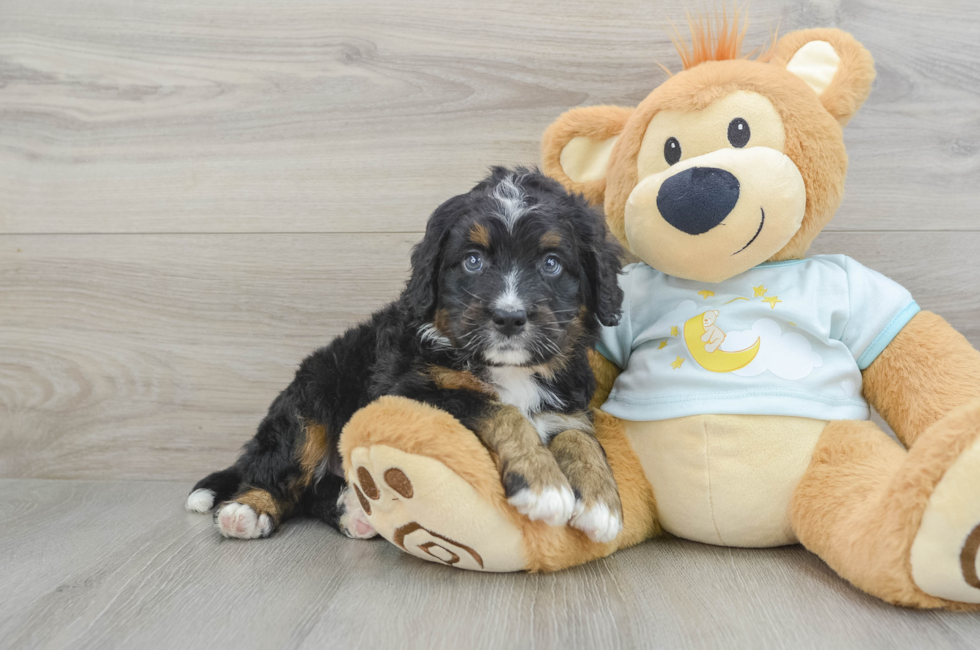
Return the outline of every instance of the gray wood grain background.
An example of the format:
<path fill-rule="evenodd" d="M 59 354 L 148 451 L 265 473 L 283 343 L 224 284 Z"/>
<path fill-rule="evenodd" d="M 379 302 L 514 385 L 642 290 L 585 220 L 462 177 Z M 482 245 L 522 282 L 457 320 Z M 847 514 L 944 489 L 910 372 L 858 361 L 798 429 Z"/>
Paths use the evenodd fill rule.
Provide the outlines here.
<path fill-rule="evenodd" d="M 406 278 L 409 250 L 434 206 L 471 186 L 491 164 L 537 163 L 541 131 L 561 112 L 576 105 L 636 103 L 665 78 L 655 63 L 679 66 L 665 30 L 668 18 L 682 22 L 686 0 L 463 1 L 459 0 L 0 0 L 0 648 L 591 648 L 977 648 L 978 616 L 899 610 L 858 592 L 801 547 L 760 550 L 719 548 L 666 538 L 554 575 L 481 575 L 425 564 L 384 542 L 351 542 L 314 521 L 289 522 L 268 541 L 221 540 L 207 518 L 179 509 L 191 481 L 232 460 L 302 357 L 395 296 Z M 870 100 L 846 131 L 852 166 L 844 206 L 813 251 L 845 253 L 907 285 L 923 306 L 943 314 L 978 346 L 980 333 L 980 7 L 976 0 L 752 0 L 749 42 L 761 44 L 770 30 L 834 25 L 853 32 L 877 58 L 879 78 Z"/>
<path fill-rule="evenodd" d="M 684 2 L 602 1 L 472 3 L 448 0 L 331 2 L 55 0 L 1 0 L 0 5 L 0 477 L 191 480 L 230 461 L 303 356 L 396 295 L 406 276 L 408 251 L 435 205 L 472 185 L 490 164 L 537 163 L 540 132 L 561 112 L 573 106 L 603 103 L 635 104 L 665 78 L 655 62 L 679 66 L 665 30 L 668 18 L 682 22 Z M 980 338 L 980 2 L 755 0 L 748 42 L 761 45 L 771 30 L 830 25 L 850 30 L 876 57 L 879 77 L 870 101 L 845 131 L 852 161 L 846 199 L 837 218 L 815 244 L 814 252 L 843 252 L 907 285 L 923 306 L 944 315 L 977 345 Z"/>

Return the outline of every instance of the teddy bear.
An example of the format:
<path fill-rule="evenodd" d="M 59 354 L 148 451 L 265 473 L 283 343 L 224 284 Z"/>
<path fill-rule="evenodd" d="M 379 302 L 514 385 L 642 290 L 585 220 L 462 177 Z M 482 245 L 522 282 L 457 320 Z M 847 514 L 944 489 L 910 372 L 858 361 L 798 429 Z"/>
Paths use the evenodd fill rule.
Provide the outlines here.
<path fill-rule="evenodd" d="M 755 60 L 741 56 L 742 33 L 736 25 L 694 24 L 691 47 L 678 43 L 684 70 L 671 76 L 636 107 L 597 106 L 572 109 L 558 118 L 542 137 L 543 170 L 603 209 L 611 231 L 640 262 L 627 266 L 620 282 L 626 296 L 621 324 L 606 329 L 591 361 L 598 385 L 593 403 L 596 434 L 606 453 L 623 501 L 623 530 L 613 542 L 595 544 L 579 531 L 530 521 L 508 506 L 494 458 L 449 414 L 402 398 L 384 397 L 355 414 L 342 434 L 341 449 L 348 481 L 372 483 L 361 505 L 380 534 L 411 555 L 455 567 L 486 571 L 553 571 L 595 559 L 666 532 L 710 545 L 756 547 L 801 543 L 857 588 L 893 604 L 922 608 L 977 609 L 980 605 L 980 352 L 939 316 L 921 310 L 905 288 L 844 255 L 804 256 L 841 201 L 848 160 L 841 131 L 869 95 L 875 74 L 872 56 L 849 34 L 832 28 L 789 32 Z M 901 440 L 899 445 L 868 419 L 873 406 Z"/>
<path fill-rule="evenodd" d="M 719 326 L 715 324 L 720 313 L 719 310 L 710 310 L 703 313 L 702 324 L 704 331 L 700 338 L 701 342 L 704 343 L 703 349 L 707 353 L 713 353 L 717 351 L 726 338 L 726 334 Z"/>

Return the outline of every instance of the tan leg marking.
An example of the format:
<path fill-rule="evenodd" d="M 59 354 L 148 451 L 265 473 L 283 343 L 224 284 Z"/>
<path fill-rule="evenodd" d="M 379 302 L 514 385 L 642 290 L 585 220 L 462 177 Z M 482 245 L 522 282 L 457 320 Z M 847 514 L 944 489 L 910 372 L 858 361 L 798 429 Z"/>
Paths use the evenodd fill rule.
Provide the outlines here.
<path fill-rule="evenodd" d="M 327 434 L 325 425 L 307 425 L 305 432 L 305 440 L 299 451 L 299 460 L 302 470 L 302 478 L 300 482 L 303 489 L 312 483 L 314 476 L 326 457 L 327 451 Z"/>
<path fill-rule="evenodd" d="M 251 489 L 233 498 L 233 501 L 249 506 L 258 514 L 268 514 L 274 521 L 278 522 L 283 511 L 282 504 L 273 498 L 271 494 L 265 490 L 259 489 Z"/>
<path fill-rule="evenodd" d="M 548 447 L 576 493 L 576 506 L 570 525 L 584 531 L 595 541 L 606 542 L 616 538 L 622 527 L 623 511 L 618 489 L 606 456 L 599 442 L 589 432 L 573 429 L 560 433 L 552 439 Z"/>
<path fill-rule="evenodd" d="M 496 458 L 509 503 L 532 520 L 542 520 L 553 526 L 564 525 L 571 516 L 574 505 L 574 497 L 568 482 L 551 453 L 542 445 L 536 429 L 517 408 L 507 405 L 501 405 L 477 427 L 477 433 Z"/>

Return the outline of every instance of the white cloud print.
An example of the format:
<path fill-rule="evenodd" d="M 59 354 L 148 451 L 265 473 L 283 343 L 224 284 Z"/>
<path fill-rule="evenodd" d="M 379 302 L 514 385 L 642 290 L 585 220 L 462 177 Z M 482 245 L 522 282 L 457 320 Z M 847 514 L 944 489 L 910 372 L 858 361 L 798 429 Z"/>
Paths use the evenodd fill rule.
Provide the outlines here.
<path fill-rule="evenodd" d="M 728 333 L 720 349 L 729 353 L 745 349 L 753 345 L 757 339 L 761 339 L 760 349 L 754 360 L 747 366 L 732 373 L 741 376 L 756 376 L 768 371 L 783 379 L 790 380 L 797 380 L 808 376 L 814 368 L 823 366 L 823 361 L 819 354 L 813 351 L 809 340 L 799 333 L 791 332 L 783 334 L 778 324 L 770 319 L 764 318 L 755 322 L 750 330 Z"/>
<path fill-rule="evenodd" d="M 655 323 L 644 330 L 649 333 L 650 338 L 662 338 L 670 335 L 672 326 L 681 326 L 689 319 L 699 312 L 697 304 L 691 300 L 684 300 L 673 310 L 660 317 Z"/>

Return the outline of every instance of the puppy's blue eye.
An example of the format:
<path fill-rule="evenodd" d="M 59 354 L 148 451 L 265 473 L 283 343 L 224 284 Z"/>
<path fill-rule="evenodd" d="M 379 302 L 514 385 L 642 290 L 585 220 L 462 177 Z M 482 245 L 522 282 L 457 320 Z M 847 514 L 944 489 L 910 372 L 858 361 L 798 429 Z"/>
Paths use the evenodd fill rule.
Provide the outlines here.
<path fill-rule="evenodd" d="M 479 253 L 471 252 L 466 255 L 462 263 L 464 270 L 468 273 L 476 273 L 483 269 L 483 258 Z"/>
<path fill-rule="evenodd" d="M 545 274 L 553 276 L 556 276 L 562 272 L 562 266 L 560 261 L 557 257 L 550 255 L 543 260 L 542 268 Z"/>

